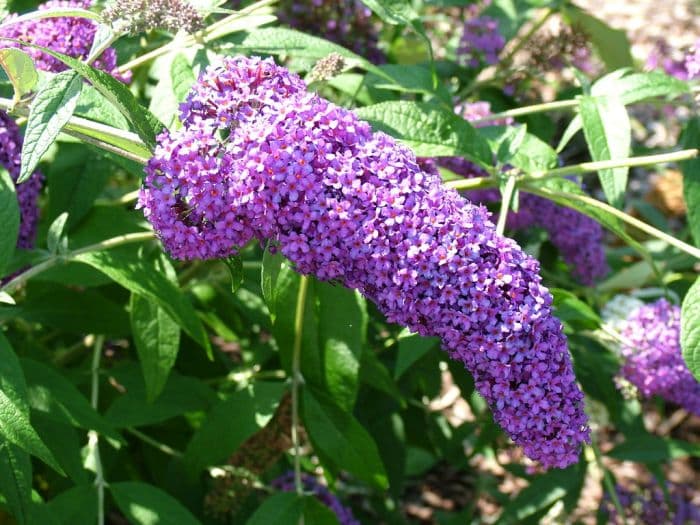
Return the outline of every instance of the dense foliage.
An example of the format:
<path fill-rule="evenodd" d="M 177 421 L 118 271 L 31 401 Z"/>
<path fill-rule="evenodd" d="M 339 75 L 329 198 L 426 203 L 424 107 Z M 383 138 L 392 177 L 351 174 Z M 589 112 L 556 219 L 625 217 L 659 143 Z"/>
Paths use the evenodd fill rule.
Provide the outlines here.
<path fill-rule="evenodd" d="M 0 297 L 0 523 L 30 524 L 244 524 L 699 523 L 696 458 L 700 456 L 700 168 L 696 78 L 700 73 L 700 46 L 675 51 L 660 41 L 643 65 L 633 59 L 626 34 L 565 0 L 453 0 L 273 1 L 52 0 L 46 3 L 7 1 L 0 32 Z M 677 168 L 682 171 L 684 206 L 678 214 L 639 197 L 639 182 Z M 661 148 L 644 139 L 642 114 L 677 131 L 672 144 Z M 673 473 L 678 460 L 691 475 Z"/>

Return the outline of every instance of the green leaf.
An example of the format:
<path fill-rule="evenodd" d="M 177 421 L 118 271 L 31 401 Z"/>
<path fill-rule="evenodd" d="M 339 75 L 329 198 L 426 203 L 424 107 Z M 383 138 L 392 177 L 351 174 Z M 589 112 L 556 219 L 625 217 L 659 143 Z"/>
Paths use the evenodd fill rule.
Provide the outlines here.
<path fill-rule="evenodd" d="M 234 49 L 241 52 L 267 54 L 282 54 L 316 61 L 332 53 L 337 53 L 345 58 L 348 62 L 348 67 L 357 66 L 381 76 L 385 76 L 382 70 L 364 58 L 339 45 L 324 39 L 291 29 L 277 27 L 273 28 L 260 28 L 245 34 L 242 39 L 238 34 L 231 38 L 234 43 Z"/>
<path fill-rule="evenodd" d="M 618 445 L 605 455 L 613 458 L 625 461 L 632 461 L 645 463 L 662 462 L 670 460 L 689 456 L 700 457 L 700 445 L 695 443 L 661 437 L 649 434 L 637 434 L 628 438 L 622 443 Z"/>
<path fill-rule="evenodd" d="M 87 80 L 125 116 L 133 126 L 135 131 L 148 147 L 152 149 L 156 146 L 155 137 L 163 129 L 163 125 L 147 109 L 140 105 L 127 87 L 107 73 L 86 64 L 79 60 L 44 47 L 22 41 L 22 44 L 39 50 L 57 59 Z"/>
<path fill-rule="evenodd" d="M 6 441 L 39 458 L 58 472 L 64 474 L 54 457 L 30 424 L 25 380 L 23 373 L 16 356 L 5 336 L 0 331 L 0 434 Z"/>
<path fill-rule="evenodd" d="M 174 498 L 165 492 L 151 485 L 140 482 L 109 483 L 109 489 L 119 508 L 133 525 L 163 525 L 167 524 L 188 525 L 201 525 L 201 522 Z"/>
<path fill-rule="evenodd" d="M 296 525 L 299 521 L 303 514 L 304 506 L 304 501 L 294 493 L 288 492 L 279 492 L 266 499 L 249 519 L 245 525 L 262 525 L 281 524 Z"/>
<path fill-rule="evenodd" d="M 145 382 L 148 402 L 152 401 L 159 395 L 166 383 L 169 374 L 176 360 L 179 348 L 180 338 L 180 326 L 158 304 L 140 295 L 132 293 L 130 307 L 131 323 L 134 341 L 141 365 Z"/>
<path fill-rule="evenodd" d="M 66 226 L 67 231 L 77 225 L 89 212 L 96 198 L 103 189 L 110 175 L 114 172 L 113 165 L 101 155 L 86 150 L 83 145 L 73 144 L 64 144 L 56 158 L 49 166 L 47 175 L 49 192 L 49 220 L 53 220 L 64 212 L 68 212 L 68 220 Z"/>
<path fill-rule="evenodd" d="M 674 97 L 684 94 L 689 93 L 690 89 L 688 83 L 659 71 L 626 74 L 620 75 L 620 71 L 616 71 L 603 77 L 594 83 L 591 89 L 591 95 L 598 96 L 618 97 L 625 105 L 656 97 Z"/>
<path fill-rule="evenodd" d="M 56 517 L 60 525 L 67 525 L 88 524 L 95 523 L 97 519 L 98 500 L 96 487 L 91 484 L 82 484 L 71 488 L 66 491 L 59 494 L 51 499 L 47 504 L 52 515 Z"/>
<path fill-rule="evenodd" d="M 69 424 L 60 422 L 42 412 L 32 411 L 32 423 L 40 437 L 46 442 L 47 446 L 70 479 L 77 484 L 89 483 L 93 475 L 84 468 L 82 450 L 84 434 L 82 430 L 78 430 Z"/>
<path fill-rule="evenodd" d="M 563 10 L 564 15 L 568 18 L 571 25 L 580 27 L 582 31 L 586 33 L 602 60 L 610 70 L 634 66 L 630 48 L 630 44 L 625 31 L 612 28 L 597 18 L 576 7 L 568 7 Z"/>
<path fill-rule="evenodd" d="M 231 290 L 234 294 L 242 285 L 245 277 L 243 267 L 243 262 L 240 256 L 227 257 L 229 258 L 224 259 L 224 264 L 225 263 L 229 271 L 231 278 Z"/>
<path fill-rule="evenodd" d="M 601 321 L 599 317 L 590 306 L 579 299 L 572 293 L 566 290 L 557 288 L 551 288 L 550 290 L 553 296 L 553 304 L 557 318 L 564 322 L 568 323 L 577 329 L 594 329 L 599 328 Z"/>
<path fill-rule="evenodd" d="M 303 500 L 303 511 L 304 525 L 339 525 L 338 517 L 336 515 L 330 508 L 322 503 L 319 499 L 314 496 L 306 496 Z"/>
<path fill-rule="evenodd" d="M 629 156 L 631 137 L 631 129 L 628 114 L 620 98 L 616 97 L 591 97 L 587 96 L 581 98 L 579 107 L 583 125 L 584 133 L 593 161 L 613 160 Z M 618 208 L 623 206 L 629 168 L 625 167 L 599 170 L 599 179 L 609 203 Z"/>
<path fill-rule="evenodd" d="M 417 156 L 462 156 L 488 167 L 492 164 L 492 154 L 488 143 L 468 122 L 451 111 L 431 103 L 421 103 L 405 101 L 390 101 L 357 109 L 356 113 L 360 118 L 369 122 L 375 130 L 383 131 L 399 139 L 413 149 Z"/>
<path fill-rule="evenodd" d="M 121 437 L 107 421 L 98 413 L 94 410 L 88 401 L 83 395 L 70 381 L 57 371 L 42 363 L 24 357 L 21 361 L 27 378 L 30 407 L 34 410 L 43 413 L 46 417 L 61 423 L 65 423 L 85 429 L 92 429 L 105 436 L 118 441 L 122 441 Z"/>
<path fill-rule="evenodd" d="M 0 442 L 0 493 L 5 499 L 10 512 L 19 525 L 29 524 L 32 477 L 32 467 L 29 455 L 17 446 L 6 442 Z"/>
<path fill-rule="evenodd" d="M 47 234 L 47 247 L 49 252 L 53 255 L 60 254 L 58 253 L 64 254 L 67 249 L 67 240 L 64 235 L 65 226 L 69 216 L 67 212 L 63 212 L 53 221 L 49 227 Z"/>
<path fill-rule="evenodd" d="M 5 169 L 0 169 L 0 224 L 2 224 L 2 228 L 0 228 L 0 275 L 4 275 L 4 272 L 14 253 L 19 231 L 20 219 L 20 212 L 15 187 L 8 173 Z"/>
<path fill-rule="evenodd" d="M 204 348 L 211 357 L 211 346 L 206 333 L 191 303 L 180 289 L 140 254 L 130 250 L 113 249 L 97 252 L 91 252 L 78 255 L 75 260 L 92 266 L 132 292 L 154 301 L 178 323 L 188 335 Z"/>
<path fill-rule="evenodd" d="M 64 126 L 71 118 L 77 105 L 83 82 L 79 75 L 69 69 L 50 77 L 48 81 L 43 85 L 32 100 L 23 143 L 21 157 L 21 168 L 18 183 L 27 180 L 35 170 L 44 154 L 55 141 Z"/>
<path fill-rule="evenodd" d="M 687 219 L 690 231 L 695 241 L 695 245 L 700 247 L 700 158 L 695 158 L 681 163 L 683 174 L 683 194 L 687 210 Z M 680 140 L 683 148 L 696 148 L 700 147 L 700 117 L 695 117 L 689 120 Z"/>
<path fill-rule="evenodd" d="M 683 357 L 688 367 L 697 380 L 700 381 L 700 278 L 698 278 L 688 291 L 682 303 L 681 316 L 681 333 L 680 338 Z"/>
<path fill-rule="evenodd" d="M 174 95 L 177 102 L 184 102 L 191 88 L 196 80 L 190 61 L 182 54 L 178 53 L 173 59 L 170 69 L 171 83 Z"/>
<path fill-rule="evenodd" d="M 125 130 L 129 128 L 129 122 L 113 104 L 96 89 L 92 86 L 84 83 L 82 87 L 75 114 L 86 118 L 90 120 L 102 123 L 116 128 Z"/>
<path fill-rule="evenodd" d="M 527 173 L 546 170 L 556 167 L 558 162 L 557 154 L 548 144 L 526 131 L 524 125 L 518 128 L 502 126 L 489 126 L 479 129 L 479 133 L 488 141 L 492 150 L 499 152 L 504 148 L 510 155 L 507 161 L 499 158 L 500 162 L 505 162 L 521 169 Z"/>
<path fill-rule="evenodd" d="M 414 364 L 430 351 L 436 348 L 439 344 L 440 340 L 436 337 L 425 337 L 412 333 L 406 329 L 398 335 L 398 350 L 396 362 L 394 370 L 394 378 L 399 379 Z"/>
<path fill-rule="evenodd" d="M 366 349 L 362 353 L 361 359 L 360 378 L 363 383 L 370 386 L 391 396 L 403 406 L 405 406 L 405 401 L 401 392 L 385 365 L 380 361 L 373 351 Z"/>
<path fill-rule="evenodd" d="M 160 395 L 151 403 L 147 402 L 146 387 L 139 367 L 131 363 L 118 370 L 112 370 L 112 375 L 125 389 L 125 393 L 117 397 L 106 411 L 105 416 L 115 427 L 122 428 L 131 426 L 135 427 L 159 423 L 186 413 L 191 412 L 206 410 L 216 398 L 212 392 L 204 383 L 197 379 L 183 376 L 173 372 L 169 375 L 167 382 Z"/>
<path fill-rule="evenodd" d="M 17 102 L 25 95 L 31 92 L 38 83 L 39 77 L 32 60 L 26 53 L 14 48 L 4 48 L 0 50 L 0 65 L 5 71 L 14 89 L 14 101 Z"/>
<path fill-rule="evenodd" d="M 7 501 L 8 507 L 19 524 L 28 523 L 29 507 L 31 498 L 32 472 L 31 462 L 28 454 L 17 445 L 0 440 L 0 494 L 4 495 Z M 25 417 L 29 417 L 29 407 L 27 399 L 27 390 L 24 375 L 19 362 L 9 342 L 0 330 L 0 392 L 5 394 L 19 409 Z"/>
<path fill-rule="evenodd" d="M 330 398 L 321 393 L 313 393 L 306 387 L 303 394 L 303 421 L 314 447 L 338 468 L 346 470 L 357 478 L 378 489 L 386 489 L 388 485 L 387 476 L 376 444 L 370 435 L 352 415 L 338 407 Z"/>
<path fill-rule="evenodd" d="M 27 287 L 31 292 L 19 306 L 0 312 L 0 319 L 14 317 L 41 324 L 73 334 L 100 333 L 112 336 L 127 336 L 130 332 L 128 316 L 123 306 L 108 299 L 98 290 L 85 290 L 79 291 L 69 287 L 47 283 L 32 283 Z"/>
<path fill-rule="evenodd" d="M 325 389 L 342 408 L 351 411 L 356 399 L 358 387 L 358 379 L 362 349 L 366 338 L 367 320 L 366 306 L 363 298 L 355 291 L 339 286 L 334 286 L 327 283 L 316 282 L 314 287 L 318 303 L 318 326 L 319 346 L 322 361 Z"/>
<path fill-rule="evenodd" d="M 286 388 L 283 383 L 257 382 L 237 392 L 227 399 L 214 405 L 186 447 L 184 454 L 183 461 L 189 471 L 195 475 L 202 469 L 209 465 L 220 464 L 236 451 L 243 442 L 268 423 L 272 417 Z"/>
<path fill-rule="evenodd" d="M 501 524 L 510 523 L 522 523 L 524 519 L 540 511 L 549 507 L 565 496 L 569 490 L 581 483 L 586 469 L 577 464 L 564 470 L 555 469 L 534 478 L 531 483 L 516 496 L 505 508 L 497 523 Z"/>

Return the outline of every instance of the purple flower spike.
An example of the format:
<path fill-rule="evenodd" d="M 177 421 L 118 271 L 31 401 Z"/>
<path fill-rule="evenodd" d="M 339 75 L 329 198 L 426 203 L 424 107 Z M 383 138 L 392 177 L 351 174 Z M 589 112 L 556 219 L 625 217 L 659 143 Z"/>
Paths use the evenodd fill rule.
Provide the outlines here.
<path fill-rule="evenodd" d="M 98 25 L 96 21 L 78 17 L 53 17 L 16 23 L 0 30 L 0 36 L 16 39 L 48 48 L 54 51 L 76 58 L 83 59 L 87 57 L 92 46 Z M 37 69 L 50 72 L 58 72 L 68 69 L 61 61 L 34 48 L 24 47 L 12 42 L 0 41 L 0 47 L 20 47 L 31 56 Z M 117 59 L 115 48 L 107 48 L 93 64 L 97 68 L 105 71 L 121 81 L 128 82 L 131 74 L 119 74 L 116 67 Z M 40 5 L 37 9 L 42 10 L 57 8 L 79 8 L 88 9 L 92 4 L 92 0 L 51 0 Z M 19 15 L 12 14 L 2 22 L 6 23 L 10 22 Z"/>
<path fill-rule="evenodd" d="M 572 209 L 560 206 L 549 200 L 532 194 L 521 193 L 519 199 L 519 209 L 517 213 L 509 212 L 507 226 L 510 230 L 519 230 L 534 227 L 541 227 L 548 232 L 550 240 L 557 248 L 575 276 L 582 284 L 590 285 L 608 272 L 603 240 L 603 229 L 596 221 Z M 485 177 L 489 175 L 482 169 L 464 158 L 455 157 L 438 158 L 440 165 L 466 178 Z M 483 119 L 490 115 L 490 105 L 485 102 L 475 102 L 458 109 L 467 120 Z M 480 203 L 501 202 L 501 196 L 497 189 L 486 189 L 467 192 L 471 201 Z M 512 119 L 500 119 L 481 125 L 507 125 L 512 123 Z"/>
<path fill-rule="evenodd" d="M 680 342 L 680 307 L 673 305 L 663 298 L 654 303 L 642 306 L 632 312 L 621 327 L 621 334 L 628 344 L 622 346 L 622 352 L 625 362 L 621 370 L 621 375 L 638 388 L 642 395 L 646 397 L 657 395 L 684 408 L 690 412 L 700 416 L 700 385 L 688 369 L 682 357 Z"/>
<path fill-rule="evenodd" d="M 322 485 L 312 476 L 302 472 L 302 482 L 305 492 L 310 492 L 323 504 L 331 510 L 336 515 L 339 525 L 360 525 L 360 522 L 354 518 L 352 511 L 349 507 L 344 506 L 336 496 L 328 490 L 328 488 Z M 294 472 L 289 472 L 274 480 L 271 484 L 273 487 L 285 492 L 291 492 L 295 490 L 294 479 Z"/>
<path fill-rule="evenodd" d="M 20 228 L 17 243 L 17 247 L 24 249 L 33 248 L 39 212 L 37 205 L 37 199 L 42 187 L 43 177 L 39 172 L 35 172 L 30 178 L 21 184 L 16 186 L 16 192 L 20 210 Z M 22 139 L 18 126 L 5 112 L 0 111 L 0 165 L 7 169 L 12 180 L 16 181 L 20 174 Z"/>
<path fill-rule="evenodd" d="M 479 392 L 486 398 L 498 422 L 527 455 L 546 466 L 564 467 L 577 461 L 581 443 L 588 439 L 582 393 L 576 383 L 561 324 L 551 313 L 552 298 L 538 276 L 539 264 L 512 241 L 497 234 L 485 208 L 468 203 L 455 191 L 444 188 L 437 173 L 422 171 L 411 151 L 383 133 L 375 133 L 353 113 L 306 91 L 303 81 L 269 59 L 239 57 L 226 59 L 222 67 L 208 67 L 181 108 L 182 130 L 160 135 L 154 157 L 148 162 L 139 205 L 172 256 L 182 259 L 228 257 L 252 239 L 275 242 L 300 273 L 345 284 L 374 301 L 391 322 L 399 323 L 422 335 L 439 336 L 450 356 L 463 362 L 473 375 Z"/>
<path fill-rule="evenodd" d="M 475 68 L 485 65 L 492 65 L 498 63 L 498 56 L 505 45 L 505 38 L 499 33 L 498 20 L 487 16 L 474 16 L 464 23 L 463 33 L 457 51 L 457 58 L 460 63 L 466 67 Z"/>
<path fill-rule="evenodd" d="M 667 486 L 670 496 L 671 508 L 667 503 L 661 488 L 657 483 L 637 486 L 632 491 L 618 485 L 615 489 L 621 507 L 624 512 L 624 516 L 620 516 L 610 497 L 606 494 L 601 504 L 602 511 L 610 524 L 615 525 L 622 523 L 632 523 L 640 525 L 688 525 L 700 523 L 700 509 L 692 503 L 693 487 L 667 482 Z"/>

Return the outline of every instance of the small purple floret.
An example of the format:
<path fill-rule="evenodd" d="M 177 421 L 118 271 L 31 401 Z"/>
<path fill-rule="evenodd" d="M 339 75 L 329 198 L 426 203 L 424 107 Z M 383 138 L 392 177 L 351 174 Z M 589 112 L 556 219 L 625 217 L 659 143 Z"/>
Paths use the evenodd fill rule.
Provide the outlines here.
<path fill-rule="evenodd" d="M 498 20 L 487 16 L 473 16 L 465 21 L 462 35 L 457 52 L 457 56 L 458 62 L 467 67 L 476 68 L 485 65 L 492 65 L 497 63 L 499 59 L 498 56 L 505 45 L 505 40 L 499 31 L 499 27 Z"/>
<path fill-rule="evenodd" d="M 206 259 L 230 257 L 252 239 L 274 242 L 300 273 L 344 284 L 374 301 L 391 322 L 401 324 L 420 334 L 440 337 L 450 356 L 463 362 L 473 375 L 477 388 L 492 408 L 496 420 L 527 455 L 547 466 L 564 467 L 577 461 L 581 443 L 588 439 L 582 393 L 576 383 L 561 324 L 551 313 L 552 298 L 539 277 L 539 264 L 512 241 L 497 234 L 485 207 L 471 205 L 455 191 L 444 188 L 437 173 L 423 172 L 411 151 L 383 133 L 375 133 L 353 113 L 306 91 L 304 82 L 269 59 L 237 57 L 225 59 L 222 67 L 208 67 L 181 108 L 182 130 L 160 135 L 154 156 L 148 163 L 139 205 L 169 252 L 178 259 Z"/>

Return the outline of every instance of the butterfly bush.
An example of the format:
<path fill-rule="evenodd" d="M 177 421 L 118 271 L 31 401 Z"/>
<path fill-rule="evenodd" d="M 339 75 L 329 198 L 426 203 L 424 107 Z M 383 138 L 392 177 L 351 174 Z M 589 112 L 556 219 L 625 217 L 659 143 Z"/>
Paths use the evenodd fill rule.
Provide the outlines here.
<path fill-rule="evenodd" d="M 351 509 L 343 505 L 338 498 L 325 487 L 318 482 L 315 478 L 303 472 L 301 478 L 303 486 L 305 492 L 310 492 L 336 515 L 339 525 L 360 525 L 359 521 L 355 519 Z M 273 487 L 286 492 L 291 492 L 295 490 L 294 476 L 294 472 L 288 472 L 272 482 Z"/>
<path fill-rule="evenodd" d="M 391 322 L 399 323 L 420 334 L 441 336 L 444 348 L 472 372 L 477 388 L 493 409 L 496 420 L 526 453 L 546 466 L 563 467 L 577 461 L 581 442 L 588 438 L 581 391 L 576 384 L 561 324 L 551 313 L 552 298 L 538 275 L 539 265 L 511 240 L 497 234 L 485 208 L 467 203 L 457 192 L 443 188 L 438 174 L 422 171 L 411 151 L 383 133 L 375 133 L 353 113 L 306 91 L 304 81 L 268 59 L 238 57 L 225 59 L 222 66 L 207 68 L 181 107 L 182 130 L 160 134 L 153 158 L 149 161 L 138 204 L 169 252 L 178 259 L 207 259 L 229 257 L 252 239 L 271 242 L 293 263 L 298 272 L 353 287 L 375 302 Z"/>
<path fill-rule="evenodd" d="M 30 20 L 9 25 L 0 30 L 0 36 L 14 39 L 48 48 L 52 50 L 75 58 L 84 59 L 89 55 L 98 26 L 96 21 L 79 17 L 71 17 L 65 16 Z M 37 49 L 6 41 L 0 41 L 0 47 L 19 47 L 31 56 L 37 69 L 50 72 L 59 72 L 65 70 L 67 66 L 57 59 Z M 96 68 L 106 71 L 119 80 L 126 81 L 130 80 L 130 74 L 121 74 L 116 70 L 117 58 L 115 49 L 110 47 L 103 52 L 93 63 Z M 45 10 L 57 8 L 78 8 L 89 9 L 92 4 L 92 0 L 51 0 L 38 6 L 38 10 Z M 3 22 L 8 23 L 19 16 L 12 13 Z"/>
<path fill-rule="evenodd" d="M 34 242 L 39 213 L 37 205 L 38 197 L 42 187 L 43 177 L 41 173 L 35 172 L 28 180 L 16 186 L 16 193 L 20 210 L 20 228 L 17 243 L 18 248 L 28 249 L 34 247 Z M 0 163 L 9 173 L 12 180 L 16 181 L 20 174 L 22 139 L 18 126 L 5 112 L 0 112 Z"/>
<path fill-rule="evenodd" d="M 573 275 L 583 284 L 590 285 L 608 272 L 603 240 L 604 233 L 602 227 L 594 220 L 570 208 L 560 206 L 547 199 L 532 194 L 520 193 L 518 212 L 509 212 L 507 222 L 508 229 L 517 230 L 538 226 L 546 230 L 552 243 L 556 246 L 571 269 Z M 467 178 L 486 177 L 489 173 L 465 158 L 455 157 L 438 158 L 439 164 L 459 175 Z M 466 104 L 458 110 L 464 118 L 471 121 L 485 119 L 491 115 L 490 106 L 486 101 Z M 467 192 L 471 201 L 480 203 L 501 202 L 501 196 L 497 189 L 484 189 Z M 486 125 L 506 125 L 512 123 L 512 119 L 490 120 Z"/>
<path fill-rule="evenodd" d="M 632 311 L 619 329 L 624 341 L 621 348 L 624 363 L 620 371 L 620 375 L 635 386 L 644 397 L 657 395 L 684 408 L 689 412 L 700 415 L 700 386 L 686 366 L 682 356 L 680 344 L 680 326 L 681 308 L 664 299 L 660 299 L 651 304 L 643 305 Z"/>
<path fill-rule="evenodd" d="M 700 77 L 700 39 L 696 40 L 694 46 L 681 58 L 674 56 L 677 52 L 668 43 L 665 39 L 659 39 L 655 43 L 653 48 L 646 60 L 646 67 L 649 69 L 661 69 L 667 74 L 682 80 L 692 80 Z"/>
<path fill-rule="evenodd" d="M 608 495 L 602 500 L 602 511 L 610 524 L 627 523 L 633 523 L 637 525 L 687 525 L 700 523 L 700 509 L 692 503 L 693 489 L 687 486 L 668 482 L 667 487 L 670 497 L 671 507 L 667 503 L 662 490 L 658 484 L 649 484 L 638 487 L 633 491 L 618 485 L 614 488 L 625 516 L 620 516 L 618 511 Z"/>

